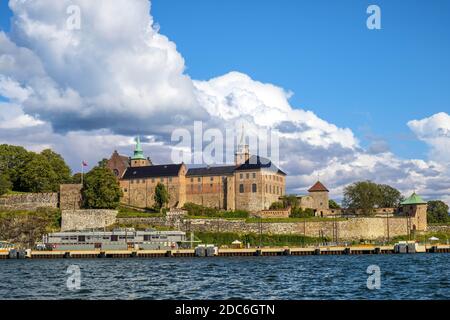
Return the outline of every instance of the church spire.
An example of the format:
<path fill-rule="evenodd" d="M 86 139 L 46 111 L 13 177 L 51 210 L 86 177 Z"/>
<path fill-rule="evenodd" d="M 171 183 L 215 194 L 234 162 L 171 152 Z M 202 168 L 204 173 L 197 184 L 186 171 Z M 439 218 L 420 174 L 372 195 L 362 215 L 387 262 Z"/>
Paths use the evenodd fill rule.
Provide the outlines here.
<path fill-rule="evenodd" d="M 240 165 L 244 163 L 249 160 L 250 157 L 249 148 L 245 141 L 245 131 L 244 124 L 242 124 L 242 128 L 240 141 L 235 154 L 235 165 Z"/>
<path fill-rule="evenodd" d="M 138 135 L 135 139 L 136 144 L 135 147 L 134 154 L 132 158 L 132 160 L 145 160 L 145 158 L 143 152 L 142 146 L 140 141 L 140 137 Z"/>

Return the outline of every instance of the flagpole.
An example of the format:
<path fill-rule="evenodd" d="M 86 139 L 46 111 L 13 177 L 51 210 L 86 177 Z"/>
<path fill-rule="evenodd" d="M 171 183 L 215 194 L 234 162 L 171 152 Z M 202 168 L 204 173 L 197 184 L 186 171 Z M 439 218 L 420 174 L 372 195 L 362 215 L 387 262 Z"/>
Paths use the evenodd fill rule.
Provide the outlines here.
<path fill-rule="evenodd" d="M 84 169 L 84 165 L 82 161 L 81 168 L 81 183 L 83 186 L 83 179 Z"/>

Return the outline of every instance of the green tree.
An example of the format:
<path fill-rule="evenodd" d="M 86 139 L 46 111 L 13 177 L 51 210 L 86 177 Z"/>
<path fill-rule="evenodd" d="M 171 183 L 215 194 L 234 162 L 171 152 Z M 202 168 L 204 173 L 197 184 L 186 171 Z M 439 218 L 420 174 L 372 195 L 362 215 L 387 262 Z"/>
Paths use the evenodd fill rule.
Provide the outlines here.
<path fill-rule="evenodd" d="M 331 199 L 329 201 L 329 208 L 332 209 L 339 209 L 341 208 L 337 202 L 335 200 Z"/>
<path fill-rule="evenodd" d="M 80 184 L 81 182 L 81 173 L 76 173 L 72 176 L 71 183 L 77 184 Z"/>
<path fill-rule="evenodd" d="M 380 198 L 381 196 L 380 189 L 377 184 L 370 181 L 359 181 L 361 182 L 356 182 L 344 188 L 344 194 L 343 205 L 348 208 L 355 209 L 360 209 L 363 215 L 370 215 L 374 213 L 373 209 L 381 202 Z"/>
<path fill-rule="evenodd" d="M 427 218 L 428 222 L 433 223 L 445 223 L 449 221 L 450 221 L 449 214 L 449 206 L 445 203 L 443 201 L 437 200 L 435 201 L 428 201 Z"/>
<path fill-rule="evenodd" d="M 403 200 L 404 200 L 404 198 L 398 190 L 388 185 L 381 184 L 377 186 L 379 187 L 380 195 L 378 203 L 377 202 L 378 207 L 383 208 L 394 208 L 398 207 Z"/>
<path fill-rule="evenodd" d="M 281 201 L 275 201 L 277 202 L 274 202 L 270 205 L 269 209 L 272 210 L 284 209 L 285 207 L 284 203 Z"/>
<path fill-rule="evenodd" d="M 163 183 L 158 183 L 155 189 L 154 199 L 155 203 L 155 209 L 160 211 L 168 204 L 170 196 L 166 188 Z"/>
<path fill-rule="evenodd" d="M 296 195 L 288 195 L 282 197 L 283 207 L 286 208 L 290 207 L 293 208 L 297 208 L 298 206 L 298 199 Z"/>
<path fill-rule="evenodd" d="M 122 192 L 115 176 L 109 169 L 96 166 L 84 176 L 84 183 L 82 191 L 84 205 L 86 208 L 99 209 L 116 209 L 119 205 Z"/>
<path fill-rule="evenodd" d="M 17 146 L 2 144 L 0 147 L 0 172 L 5 175 L 9 177 L 9 181 L 13 184 L 12 189 L 15 190 L 20 191 L 20 174 L 24 167 L 27 163 L 32 158 L 34 154 L 30 152 L 28 152 L 25 148 Z"/>
<path fill-rule="evenodd" d="M 108 161 L 108 159 L 104 158 L 102 160 L 98 162 L 98 166 L 101 167 L 107 167 Z"/>
<path fill-rule="evenodd" d="M 44 156 L 40 154 L 35 154 L 25 165 L 21 170 L 19 179 L 20 181 L 20 191 L 31 192 L 54 192 L 58 191 L 59 187 L 59 178 L 53 169 L 50 164 Z"/>
<path fill-rule="evenodd" d="M 45 157 L 53 170 L 56 174 L 58 178 L 58 184 L 66 183 L 70 183 L 72 179 L 71 180 L 72 176 L 71 170 L 62 157 L 62 156 L 49 149 L 48 149 L 41 151 L 41 155 Z"/>
<path fill-rule="evenodd" d="M 5 175 L 7 174 L 0 174 L 0 196 L 8 192 L 12 188 L 12 184 L 9 180 L 9 178 Z"/>

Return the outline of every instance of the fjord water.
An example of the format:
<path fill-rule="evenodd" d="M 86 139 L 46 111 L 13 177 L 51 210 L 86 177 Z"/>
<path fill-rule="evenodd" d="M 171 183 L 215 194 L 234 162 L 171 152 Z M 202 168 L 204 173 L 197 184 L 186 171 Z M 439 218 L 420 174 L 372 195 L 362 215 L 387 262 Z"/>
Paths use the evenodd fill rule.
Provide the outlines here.
<path fill-rule="evenodd" d="M 72 259 L 50 260 L 0 260 L 0 299 L 7 299 L 450 299 L 450 254 L 411 254 L 405 255 L 306 256 L 264 257 L 167 258 L 133 259 L 98 259 L 82 260 Z M 381 271 L 381 286 L 379 290 L 368 290 L 367 285 L 367 268 L 371 265 L 378 265 Z M 70 275 L 66 273 L 69 265 L 78 265 L 81 271 L 81 289 L 73 291 L 68 289 L 66 283 Z"/>

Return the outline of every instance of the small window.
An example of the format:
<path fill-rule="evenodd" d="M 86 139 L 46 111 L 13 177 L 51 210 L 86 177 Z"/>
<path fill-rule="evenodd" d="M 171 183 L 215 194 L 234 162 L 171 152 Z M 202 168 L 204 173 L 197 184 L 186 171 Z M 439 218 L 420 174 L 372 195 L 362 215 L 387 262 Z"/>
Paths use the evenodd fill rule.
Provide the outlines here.
<path fill-rule="evenodd" d="M 252 178 L 255 179 L 256 177 L 256 173 L 252 173 Z"/>
<path fill-rule="evenodd" d="M 256 184 L 252 184 L 252 192 L 255 193 L 257 192 L 257 185 Z"/>
<path fill-rule="evenodd" d="M 195 180 L 192 178 L 189 180 L 192 182 Z"/>
<path fill-rule="evenodd" d="M 134 184 L 134 180 L 131 180 L 131 184 Z"/>
<path fill-rule="evenodd" d="M 240 179 L 243 179 L 243 174 L 241 173 L 240 175 Z"/>
<path fill-rule="evenodd" d="M 214 181 L 214 178 L 212 177 L 210 177 L 210 181 Z"/>
<path fill-rule="evenodd" d="M 249 179 L 250 176 L 248 172 L 246 175 L 246 179 Z"/>
<path fill-rule="evenodd" d="M 241 184 L 239 186 L 239 191 L 240 193 L 244 193 L 244 186 L 245 185 Z"/>
<path fill-rule="evenodd" d="M 201 182 L 201 178 L 200 177 L 196 180 L 199 182 Z"/>
<path fill-rule="evenodd" d="M 265 192 L 268 193 L 268 185 L 265 185 Z"/>
<path fill-rule="evenodd" d="M 124 188 L 124 192 L 127 192 L 127 188 Z"/>

